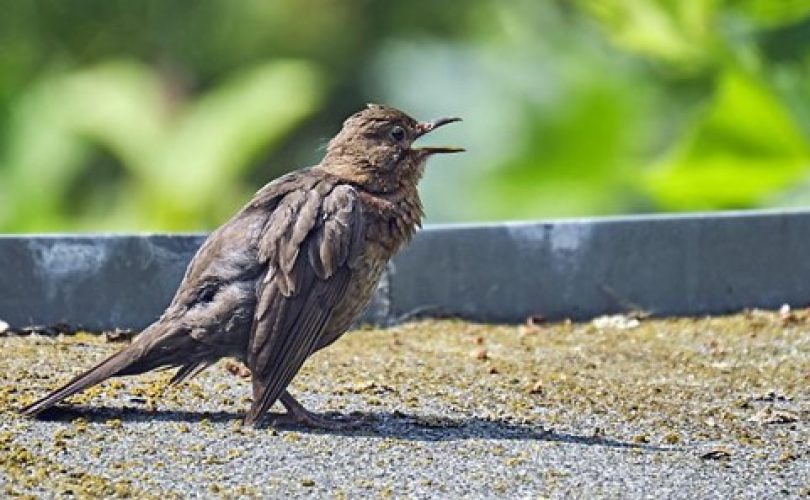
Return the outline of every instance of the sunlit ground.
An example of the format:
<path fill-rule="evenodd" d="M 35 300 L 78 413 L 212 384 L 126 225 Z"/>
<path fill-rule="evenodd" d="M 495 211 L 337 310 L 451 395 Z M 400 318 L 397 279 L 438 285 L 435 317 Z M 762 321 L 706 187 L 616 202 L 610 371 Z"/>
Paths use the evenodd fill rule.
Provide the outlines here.
<path fill-rule="evenodd" d="M 13 411 L 121 346 L 87 334 L 62 338 L 8 337 L 0 339 L 0 370 L 2 376 L 0 444 L 3 448 L 0 481 L 5 493 L 144 494 L 231 494 L 406 495 L 521 495 L 529 492 L 629 494 L 654 491 L 731 496 L 808 493 L 810 413 L 810 311 L 800 310 L 784 314 L 756 311 L 720 318 L 659 320 L 623 318 L 586 323 L 521 326 L 492 326 L 453 321 L 422 321 L 384 330 L 356 330 L 310 360 L 291 388 L 312 409 L 360 420 L 358 428 L 335 433 L 302 429 L 242 428 L 240 419 L 250 403 L 249 383 L 235 364 L 222 362 L 185 386 L 163 389 L 169 372 L 115 380 L 73 398 L 71 407 L 40 422 L 19 417 Z"/>

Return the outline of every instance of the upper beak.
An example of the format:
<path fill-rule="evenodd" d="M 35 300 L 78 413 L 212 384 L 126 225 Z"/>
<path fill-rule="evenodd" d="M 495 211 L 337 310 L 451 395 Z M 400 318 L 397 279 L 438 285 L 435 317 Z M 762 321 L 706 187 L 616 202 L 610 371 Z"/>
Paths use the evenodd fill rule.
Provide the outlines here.
<path fill-rule="evenodd" d="M 450 123 L 462 121 L 462 119 L 457 117 L 451 118 L 442 118 L 427 122 L 420 122 L 417 126 L 417 132 L 419 137 L 428 133 L 436 129 L 437 128 Z M 444 146 L 427 146 L 418 148 L 421 151 L 425 153 L 448 153 L 465 152 L 464 148 Z"/>
<path fill-rule="evenodd" d="M 439 127 L 450 123 L 462 121 L 462 119 L 457 117 L 452 118 L 442 118 L 428 122 L 422 122 L 417 125 L 418 136 L 421 136 Z"/>

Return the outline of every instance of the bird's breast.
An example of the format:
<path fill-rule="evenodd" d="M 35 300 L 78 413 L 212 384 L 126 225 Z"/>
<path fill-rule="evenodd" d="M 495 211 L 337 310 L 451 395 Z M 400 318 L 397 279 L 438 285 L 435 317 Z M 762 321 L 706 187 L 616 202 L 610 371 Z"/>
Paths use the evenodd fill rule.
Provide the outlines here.
<path fill-rule="evenodd" d="M 411 239 L 413 235 L 420 226 L 423 213 L 421 202 L 415 191 L 411 193 L 399 193 L 390 197 L 382 197 L 369 195 L 361 196 L 364 214 L 367 252 L 377 258 L 388 260 L 406 243 Z"/>
<path fill-rule="evenodd" d="M 368 305 L 379 283 L 386 266 L 388 259 L 380 258 L 373 254 L 363 255 L 358 266 L 352 272 L 352 276 L 345 295 L 336 306 L 332 317 L 325 331 L 325 335 L 321 342 L 319 348 L 330 344 L 345 332 L 365 309 Z"/>
<path fill-rule="evenodd" d="M 368 305 L 378 285 L 389 260 L 411 237 L 419 226 L 422 215 L 422 208 L 418 196 L 409 196 L 402 194 L 391 197 L 383 197 L 361 192 L 365 225 L 365 239 L 362 252 L 351 268 L 351 278 L 344 296 L 335 308 L 319 348 L 325 347 L 335 340 L 347 330 Z"/>

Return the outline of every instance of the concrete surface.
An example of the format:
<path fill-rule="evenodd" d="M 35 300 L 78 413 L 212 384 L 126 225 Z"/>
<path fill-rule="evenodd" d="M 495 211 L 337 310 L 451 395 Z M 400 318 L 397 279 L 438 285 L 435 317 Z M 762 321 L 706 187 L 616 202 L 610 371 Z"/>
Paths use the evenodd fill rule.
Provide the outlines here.
<path fill-rule="evenodd" d="M 810 493 L 810 310 L 755 312 L 720 318 L 654 320 L 612 316 L 592 322 L 493 327 L 456 321 L 421 321 L 388 329 L 354 331 L 309 361 L 291 388 L 311 410 L 337 412 L 336 418 L 355 418 L 361 425 L 351 431 L 325 432 L 304 429 L 242 428 L 239 422 L 250 401 L 249 384 L 235 364 L 220 363 L 183 387 L 164 389 L 170 371 L 110 381 L 73 399 L 72 406 L 35 421 L 19 417 L 14 411 L 120 347 L 96 335 L 0 337 L 0 492 L 5 495 L 179 497 L 195 496 L 474 498 L 799 498 Z"/>
<path fill-rule="evenodd" d="M 120 235 L 52 235 L 48 236 L 0 236 L 0 318 L 16 329 L 34 325 L 50 326 L 60 324 L 97 330 L 121 328 L 141 329 L 159 316 L 172 297 L 184 273 L 186 265 L 205 238 L 199 235 L 146 235 L 142 236 Z"/>
<path fill-rule="evenodd" d="M 783 304 L 802 305 L 810 304 L 810 212 L 751 211 L 720 213 L 621 217 L 529 223 L 436 227 L 420 233 L 395 261 L 390 281 L 390 317 L 395 318 L 420 310 L 423 314 L 456 316 L 478 321 L 518 323 L 533 314 L 552 319 L 589 319 L 597 315 L 638 310 L 661 316 L 723 314 L 749 307 L 778 308 Z"/>
<path fill-rule="evenodd" d="M 783 304 L 800 305 L 810 304 L 810 212 L 747 211 L 723 213 L 604 218 L 527 223 L 430 227 L 417 234 L 412 244 L 396 257 L 364 320 L 381 325 L 420 315 L 461 317 L 478 321 L 519 323 L 532 314 L 552 319 L 592 317 L 601 314 L 639 310 L 659 315 L 694 315 L 726 313 L 748 307 L 776 308 Z M 96 330 L 120 328 L 140 329 L 156 318 L 170 300 L 187 263 L 203 239 L 198 235 L 53 236 L 0 236 L 0 319 L 17 329 L 32 325 L 62 324 Z"/>

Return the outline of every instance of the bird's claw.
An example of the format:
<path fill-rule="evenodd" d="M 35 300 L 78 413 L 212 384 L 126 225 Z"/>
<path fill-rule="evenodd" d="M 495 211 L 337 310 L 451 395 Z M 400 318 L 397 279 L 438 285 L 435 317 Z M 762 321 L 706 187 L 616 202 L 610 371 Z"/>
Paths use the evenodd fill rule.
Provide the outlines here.
<path fill-rule="evenodd" d="M 272 415 L 271 425 L 275 427 L 278 426 L 303 426 L 317 429 L 332 430 L 347 430 L 359 426 L 361 422 L 346 420 L 339 420 L 305 410 L 298 409 L 295 411 L 288 411 L 287 413 Z"/>

